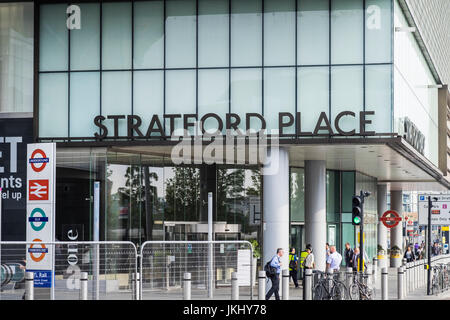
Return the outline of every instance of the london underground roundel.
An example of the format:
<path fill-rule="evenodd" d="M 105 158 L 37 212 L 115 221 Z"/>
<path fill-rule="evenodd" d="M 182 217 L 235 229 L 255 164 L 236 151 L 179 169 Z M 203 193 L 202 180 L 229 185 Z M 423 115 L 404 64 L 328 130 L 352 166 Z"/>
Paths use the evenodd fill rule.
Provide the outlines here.
<path fill-rule="evenodd" d="M 34 231 L 39 231 L 43 229 L 48 221 L 48 218 L 45 213 L 43 209 L 39 208 L 35 208 L 31 213 L 29 219 L 30 226 L 31 226 Z M 41 216 L 37 216 L 38 213 Z"/>
<path fill-rule="evenodd" d="M 34 248 L 35 243 L 34 245 L 33 243 L 28 250 L 29 253 L 32 260 L 36 262 L 40 262 L 45 256 L 47 252 L 48 254 L 48 250 L 44 244 L 38 244 L 36 245 L 40 245 L 40 248 Z M 38 239 L 34 239 L 33 242 L 40 242 L 43 240 Z M 39 255 L 34 255 L 37 254 Z"/>
<path fill-rule="evenodd" d="M 34 150 L 29 161 L 33 170 L 36 172 L 40 172 L 45 168 L 47 163 L 49 162 L 49 158 L 46 156 L 45 152 L 41 149 L 37 149 L 35 150 Z M 36 157 L 39 155 L 41 157 Z"/>

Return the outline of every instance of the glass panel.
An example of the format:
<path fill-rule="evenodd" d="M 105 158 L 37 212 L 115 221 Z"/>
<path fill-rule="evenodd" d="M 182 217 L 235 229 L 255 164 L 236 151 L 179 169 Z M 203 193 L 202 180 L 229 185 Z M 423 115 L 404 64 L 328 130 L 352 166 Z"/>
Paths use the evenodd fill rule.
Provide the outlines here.
<path fill-rule="evenodd" d="M 131 72 L 119 71 L 121 72 L 102 72 L 102 116 L 115 115 L 127 115 L 131 114 Z M 126 119 L 119 119 L 119 129 L 118 136 L 127 136 L 126 128 L 127 124 Z M 108 136 L 114 136 L 114 120 L 106 120 L 104 123 L 108 130 Z"/>
<path fill-rule="evenodd" d="M 366 0 L 365 47 L 365 63 L 379 63 L 392 62 L 392 17 L 391 0 Z"/>
<path fill-rule="evenodd" d="M 331 171 L 327 170 L 326 177 L 326 189 L 327 187 L 326 193 L 327 201 L 326 199 L 327 222 L 340 222 L 340 216 L 339 218 L 340 208 L 340 185 L 339 172 L 335 171 Z"/>
<path fill-rule="evenodd" d="M 329 116 L 329 67 L 307 67 L 307 68 L 298 68 L 298 80 L 297 84 L 298 95 L 297 93 L 298 102 L 297 111 L 301 113 L 301 128 L 302 132 L 313 132 L 321 112 L 325 112 Z"/>
<path fill-rule="evenodd" d="M 199 70 L 198 75 L 198 105 L 199 121 L 203 115 L 207 113 L 215 113 L 222 119 L 224 131 L 226 125 L 225 121 L 229 108 L 229 92 L 228 79 L 229 70 Z M 204 124 L 205 130 L 211 129 L 214 133 L 218 127 L 217 121 L 213 118 L 209 118 Z"/>
<path fill-rule="evenodd" d="M 291 65 L 295 64 L 295 0 L 264 0 L 264 65 Z"/>
<path fill-rule="evenodd" d="M 131 20 L 131 11 L 132 13 L 131 3 L 104 3 L 102 9 L 102 65 L 103 69 L 130 69 L 131 67 L 132 29 Z"/>
<path fill-rule="evenodd" d="M 231 8 L 232 12 L 231 17 L 231 62 L 232 66 L 260 66 L 262 62 L 262 7 L 261 0 L 249 0 L 245 1 L 237 0 L 231 0 L 232 2 Z"/>
<path fill-rule="evenodd" d="M 363 13 L 364 15 L 362 1 L 358 0 L 332 0 L 331 25 L 331 64 L 338 64 L 363 63 Z"/>
<path fill-rule="evenodd" d="M 305 188 L 304 175 L 304 168 L 291 168 L 290 179 L 290 220 L 297 222 L 304 222 L 305 217 L 304 208 L 304 192 Z"/>
<path fill-rule="evenodd" d="M 170 68 L 185 67 L 196 67 L 196 4 L 194 0 L 171 0 L 166 2 L 166 47 L 166 67 Z"/>
<path fill-rule="evenodd" d="M 338 114 L 343 111 L 351 111 L 355 113 L 355 117 L 348 116 L 342 117 L 339 123 L 340 130 L 349 131 L 355 129 L 355 132 L 359 133 L 359 112 L 363 110 L 363 66 L 348 66 L 344 67 L 331 67 L 331 119 L 335 119 Z M 335 131 L 334 121 L 330 123 Z"/>
<path fill-rule="evenodd" d="M 266 68 L 264 71 L 264 116 L 267 123 L 267 130 L 278 129 L 278 120 L 279 112 L 289 112 L 293 115 L 295 115 L 295 68 Z M 286 134 L 291 133 L 291 134 L 295 133 L 295 125 L 288 128 L 284 128 L 283 133 Z"/>
<path fill-rule="evenodd" d="M 71 70 L 95 70 L 100 68 L 100 4 L 77 4 L 80 8 L 82 17 L 81 22 L 81 29 L 74 29 L 70 31 L 70 66 Z"/>
<path fill-rule="evenodd" d="M 240 239 L 256 240 L 261 244 L 261 238 L 259 233 L 261 221 L 261 177 L 259 169 L 247 169 L 237 168 L 235 169 L 217 168 L 217 214 L 216 221 L 221 222 L 225 221 L 229 224 L 236 224 L 240 225 Z"/>
<path fill-rule="evenodd" d="M 374 115 L 368 117 L 368 119 L 372 120 L 372 124 L 366 124 L 366 131 L 373 131 L 381 133 L 392 132 L 391 123 L 392 116 L 391 97 L 392 92 L 391 83 L 392 76 L 391 73 L 391 65 L 379 65 L 377 66 L 366 66 L 366 71 L 365 75 L 366 79 L 366 86 L 365 90 L 366 94 L 366 104 L 365 111 L 375 111 Z"/>
<path fill-rule="evenodd" d="M 302 65 L 321 64 L 329 64 L 329 0 L 298 0 L 297 26 L 298 56 L 298 64 Z"/>
<path fill-rule="evenodd" d="M 68 77 L 67 73 L 53 73 L 51 74 L 40 74 L 39 79 L 39 137 L 66 137 L 68 134 Z"/>
<path fill-rule="evenodd" d="M 134 3 L 134 68 L 162 68 L 164 61 L 164 8 L 163 1 L 140 1 Z"/>
<path fill-rule="evenodd" d="M 166 105 L 165 114 L 196 114 L 196 72 L 192 70 L 173 70 L 171 71 L 166 71 L 166 89 L 165 93 Z M 177 118 L 175 121 L 175 129 L 183 129 L 183 118 Z M 169 122 L 169 118 L 166 121 L 166 134 L 170 135 Z M 193 134 L 193 127 L 190 127 L 189 133 Z M 189 118 L 191 124 L 195 121 L 193 118 Z M 183 132 L 179 132 L 181 135 Z"/>
<path fill-rule="evenodd" d="M 342 172 L 342 212 L 352 212 L 352 198 L 355 194 L 355 173 L 353 172 Z"/>
<path fill-rule="evenodd" d="M 136 71 L 134 74 L 134 87 L 133 112 L 140 117 L 142 121 L 141 130 L 142 134 L 145 135 L 153 115 L 157 114 L 162 122 L 163 117 L 164 107 L 163 97 L 164 93 L 163 86 L 164 82 L 163 71 Z M 152 133 L 152 135 L 159 135 L 155 133 Z"/>
<path fill-rule="evenodd" d="M 33 7 L 33 3 L 0 3 L 0 61 L 5 62 L 0 64 L 0 112 L 33 112 L 33 52 L 33 22 L 34 18 Z"/>
<path fill-rule="evenodd" d="M 228 46 L 229 40 L 229 18 L 228 14 L 229 0 L 199 0 L 198 33 L 198 59 L 199 67 L 224 67 L 229 65 L 229 50 Z"/>
<path fill-rule="evenodd" d="M 246 113 L 262 113 L 262 73 L 261 69 L 231 69 L 231 112 L 238 114 L 241 120 L 238 127 L 242 130 L 246 130 L 246 123 L 245 119 Z M 255 119 L 251 120 L 255 120 L 250 123 L 251 128 L 256 130 L 260 129 L 259 120 Z"/>
<path fill-rule="evenodd" d="M 74 72 L 70 74 L 70 137 L 93 137 L 95 132 L 98 132 L 98 128 L 94 124 L 94 120 L 95 116 L 100 115 L 100 74 L 97 72 L 82 72 L 80 73 Z"/>
<path fill-rule="evenodd" d="M 53 5 L 40 5 L 40 41 L 39 71 L 59 71 L 68 69 L 68 30 L 66 26 L 66 20 L 67 16 L 66 11 L 67 5 L 61 4 Z"/>

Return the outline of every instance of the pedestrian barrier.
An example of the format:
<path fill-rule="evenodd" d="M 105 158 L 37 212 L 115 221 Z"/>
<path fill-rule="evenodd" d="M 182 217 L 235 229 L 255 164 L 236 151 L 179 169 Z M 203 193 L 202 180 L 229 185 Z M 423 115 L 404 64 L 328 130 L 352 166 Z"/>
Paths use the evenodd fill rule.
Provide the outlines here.
<path fill-rule="evenodd" d="M 266 275 L 265 271 L 259 271 L 258 274 L 258 300 L 265 300 L 266 288 Z"/>
<path fill-rule="evenodd" d="M 132 242 L 118 242 L 114 241 L 92 242 L 65 241 L 51 242 L 30 242 L 10 241 L 8 242 L 0 242 L 1 250 L 1 263 L 7 265 L 16 265 L 15 276 L 28 270 L 33 271 L 34 277 L 33 295 L 35 300 L 80 300 L 81 286 L 85 286 L 82 297 L 84 297 L 87 291 L 88 299 L 93 300 L 106 299 L 110 300 L 117 299 L 124 300 L 133 298 L 132 285 L 134 281 L 131 277 L 137 273 L 137 248 Z M 25 278 L 12 276 L 7 282 L 7 275 L 2 271 L 1 278 L 2 286 L 0 294 L 0 300 L 16 300 L 25 299 Z M 49 271 L 30 270 L 26 264 L 44 258 L 47 253 L 51 255 L 54 267 L 54 275 Z M 87 280 L 82 280 L 83 272 L 87 273 Z M 29 250 L 33 248 L 41 250 Z"/>
<path fill-rule="evenodd" d="M 400 269 L 398 269 L 400 283 L 398 281 L 398 299 L 404 299 L 411 293 L 418 289 L 426 289 L 427 281 L 427 271 L 426 267 L 428 263 L 428 259 L 423 259 L 410 262 L 406 262 L 406 259 L 403 259 L 402 271 L 402 278 L 400 281 Z M 431 258 L 432 284 L 432 293 L 438 293 L 448 289 L 450 286 L 450 281 L 446 280 L 450 278 L 450 273 L 448 272 L 450 265 L 450 255 L 441 255 L 439 256 L 435 256 Z"/>
<path fill-rule="evenodd" d="M 229 299 L 233 273 L 236 272 L 238 295 L 248 297 L 245 299 L 252 299 L 256 275 L 256 264 L 253 258 L 253 249 L 251 243 L 247 241 L 146 241 L 140 248 L 140 271 L 141 275 L 140 288 L 140 299 L 160 299 L 164 297 L 171 299 L 182 299 L 183 274 L 191 273 L 191 298 L 196 299 L 212 298 L 217 299 Z"/>

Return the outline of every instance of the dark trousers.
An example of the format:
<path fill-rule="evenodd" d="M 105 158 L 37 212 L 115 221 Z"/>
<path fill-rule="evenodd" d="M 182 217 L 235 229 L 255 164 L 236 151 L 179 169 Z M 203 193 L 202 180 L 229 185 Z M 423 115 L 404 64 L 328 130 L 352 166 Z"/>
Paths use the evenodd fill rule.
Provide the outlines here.
<path fill-rule="evenodd" d="M 298 287 L 298 282 L 297 277 L 298 279 L 297 270 L 290 270 L 290 277 L 292 277 L 294 283 L 296 288 Z"/>
<path fill-rule="evenodd" d="M 267 293 L 266 296 L 266 300 L 268 300 L 271 298 L 272 294 L 276 294 L 275 295 L 276 300 L 280 300 L 279 293 L 279 274 L 273 275 L 275 276 L 270 277 L 272 284 L 271 288 L 270 289 Z"/>

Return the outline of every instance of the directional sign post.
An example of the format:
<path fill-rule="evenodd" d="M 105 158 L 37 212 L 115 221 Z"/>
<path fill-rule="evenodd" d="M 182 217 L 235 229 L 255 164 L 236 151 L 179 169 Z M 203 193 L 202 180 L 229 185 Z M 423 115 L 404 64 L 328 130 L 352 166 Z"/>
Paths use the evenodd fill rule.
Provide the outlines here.
<path fill-rule="evenodd" d="M 55 163 L 56 147 L 55 143 L 45 143 L 41 144 L 27 144 L 27 207 L 26 230 L 27 240 L 34 243 L 27 246 L 26 255 L 27 259 L 26 270 L 34 273 L 34 285 L 36 289 L 40 291 L 39 296 L 43 298 L 47 296 L 54 300 L 54 253 L 53 246 L 44 243 L 54 241 L 55 184 L 55 173 L 56 167 Z"/>

